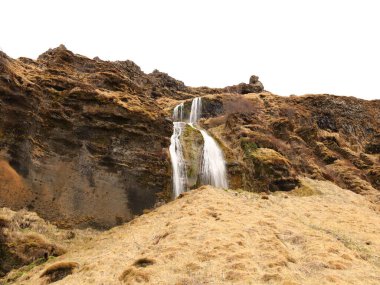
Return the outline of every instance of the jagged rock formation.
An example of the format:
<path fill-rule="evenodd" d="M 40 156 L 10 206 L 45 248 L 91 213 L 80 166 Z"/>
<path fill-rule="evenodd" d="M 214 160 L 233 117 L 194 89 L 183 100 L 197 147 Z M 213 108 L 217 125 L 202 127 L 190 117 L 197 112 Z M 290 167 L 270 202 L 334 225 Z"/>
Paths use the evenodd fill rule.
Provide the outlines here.
<path fill-rule="evenodd" d="M 156 201 L 156 194 L 163 191 L 169 184 L 170 178 L 169 164 L 164 149 L 168 147 L 171 125 L 149 95 L 149 88 L 142 88 L 141 82 L 145 80 L 152 86 L 165 79 L 157 80 L 144 75 L 136 65 L 129 61 L 111 63 L 98 60 L 92 60 L 74 54 L 62 47 L 43 53 L 36 61 L 25 59 L 13 60 L 1 54 L 1 71 L 0 95 L 1 105 L 0 134 L 1 156 L 21 178 L 27 193 L 21 197 L 19 203 L 42 214 L 46 218 L 57 221 L 61 226 L 88 224 L 96 226 L 111 226 L 129 219 L 135 214 L 141 213 L 144 208 L 153 206 Z M 2 196 L 16 188 L 8 184 L 0 188 Z"/>
<path fill-rule="evenodd" d="M 36 61 L 24 58 L 12 59 L 0 52 L 0 205 L 18 209 L 26 207 L 62 227 L 82 226 L 109 227 L 131 219 L 146 209 L 171 198 L 171 173 L 168 149 L 172 132 L 171 113 L 174 106 L 185 101 L 185 113 L 189 111 L 191 100 L 196 96 L 202 96 L 204 117 L 200 122 L 219 142 L 228 161 L 229 187 L 259 192 L 263 191 L 290 190 L 298 187 L 300 176 L 333 181 L 344 188 L 367 195 L 374 201 L 379 201 L 380 177 L 380 122 L 380 101 L 367 101 L 353 98 L 322 95 L 279 97 L 265 91 L 257 76 L 252 76 L 248 82 L 224 88 L 191 87 L 157 70 L 147 75 L 132 61 L 109 62 L 77 55 L 62 46 L 44 53 Z M 187 155 L 197 155 L 200 151 L 195 148 Z M 193 177 L 195 187 L 197 177 Z"/>
<path fill-rule="evenodd" d="M 283 190 L 288 191 L 298 186 L 298 176 L 305 176 L 315 179 L 330 180 L 344 188 L 367 196 L 373 201 L 379 204 L 380 198 L 379 176 L 380 158 L 377 148 L 380 128 L 380 100 L 367 101 L 351 97 L 342 97 L 330 95 L 313 95 L 282 97 L 266 92 L 245 95 L 231 94 L 206 95 L 203 100 L 204 127 L 217 138 L 223 148 L 228 164 L 230 188 L 242 188 L 249 191 L 272 191 Z M 189 100 L 186 100 L 184 109 L 186 114 L 189 109 Z"/>

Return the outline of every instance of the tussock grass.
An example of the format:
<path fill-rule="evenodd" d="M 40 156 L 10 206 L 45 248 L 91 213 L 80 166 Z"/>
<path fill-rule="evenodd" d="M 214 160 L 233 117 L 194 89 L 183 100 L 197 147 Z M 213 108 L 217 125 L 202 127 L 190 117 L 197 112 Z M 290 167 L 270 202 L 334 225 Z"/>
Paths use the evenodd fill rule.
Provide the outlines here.
<path fill-rule="evenodd" d="M 320 195 L 302 196 L 292 195 L 287 192 L 287 198 L 283 195 L 270 195 L 268 200 L 260 199 L 261 195 L 247 192 L 225 191 L 207 186 L 188 192 L 180 198 L 137 218 L 132 222 L 116 228 L 101 235 L 88 245 L 60 258 L 64 262 L 70 262 L 74 257 L 76 262 L 85 265 L 79 270 L 75 270 L 62 281 L 65 285 L 100 284 L 163 284 L 167 285 L 190 284 L 327 284 L 333 281 L 339 284 L 378 284 L 380 269 L 376 262 L 377 254 L 380 250 L 380 222 L 378 214 L 370 208 L 370 203 L 361 196 L 342 189 L 329 182 L 301 178 L 302 184 L 311 188 L 304 192 L 320 193 Z M 24 284 L 38 284 L 42 270 L 37 268 L 19 280 Z"/>
<path fill-rule="evenodd" d="M 61 280 L 67 276 L 73 273 L 73 270 L 79 266 L 79 264 L 75 262 L 59 262 L 50 266 L 42 273 L 40 277 L 46 279 L 44 280 L 48 283 L 47 284 L 55 282 Z"/>

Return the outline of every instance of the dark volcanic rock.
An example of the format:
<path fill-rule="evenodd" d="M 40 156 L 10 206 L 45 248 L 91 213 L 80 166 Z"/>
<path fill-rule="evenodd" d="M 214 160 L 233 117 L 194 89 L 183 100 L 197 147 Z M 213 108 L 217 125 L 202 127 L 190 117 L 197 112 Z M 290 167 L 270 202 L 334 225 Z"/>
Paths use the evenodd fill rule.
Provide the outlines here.
<path fill-rule="evenodd" d="M 255 75 L 252 75 L 249 80 L 249 84 L 253 85 L 257 83 L 258 83 L 258 81 L 259 77 Z"/>
<path fill-rule="evenodd" d="M 0 91 L 0 106 L 1 110 L 0 129 L 1 161 L 9 162 L 25 189 L 19 198 L 24 202 L 16 204 L 16 209 L 26 206 L 62 226 L 85 225 L 104 227 L 115 225 L 120 219 L 129 220 L 136 214 L 142 213 L 143 209 L 153 207 L 157 200 L 157 194 L 170 190 L 170 174 L 169 161 L 165 155 L 172 129 L 171 123 L 166 120 L 163 112 L 145 92 L 151 87 L 139 84 L 143 78 L 149 83 L 149 76 L 143 75 L 137 66 L 130 62 L 118 63 L 111 63 L 98 60 L 95 61 L 76 55 L 61 46 L 41 55 L 36 62 L 32 61 L 11 59 L 2 54 L 1 58 Z M 1 206 L 12 206 L 3 199 L 8 191 L 12 191 L 12 185 L 0 188 Z M 133 81 L 133 73 L 138 79 Z"/>
<path fill-rule="evenodd" d="M 258 80 L 259 78 L 258 76 L 252 75 L 249 80 L 249 84 L 244 83 L 240 83 L 240 84 L 227 87 L 226 86 L 223 90 L 224 92 L 233 93 L 243 94 L 254 93 L 259 93 L 263 91 L 264 91 L 264 87 L 262 83 Z"/>
<path fill-rule="evenodd" d="M 208 119 L 203 125 L 216 134 L 226 154 L 230 185 L 252 191 L 285 190 L 292 189 L 298 185 L 297 176 L 306 176 L 316 179 L 328 179 L 342 187 L 370 197 L 374 202 L 380 202 L 379 171 L 380 158 L 378 149 L 379 145 L 380 119 L 380 100 L 369 101 L 348 97 L 343 97 L 328 95 L 315 95 L 283 97 L 273 95 L 267 92 L 257 94 L 250 94 L 242 96 L 235 94 L 227 94 L 207 96 L 212 105 L 218 105 L 213 101 L 219 101 L 224 113 Z M 207 105 L 202 107 L 207 110 Z"/>
<path fill-rule="evenodd" d="M 380 154 L 380 134 L 375 134 L 372 139 L 366 144 L 365 148 L 365 152 L 369 153 L 370 154 Z"/>

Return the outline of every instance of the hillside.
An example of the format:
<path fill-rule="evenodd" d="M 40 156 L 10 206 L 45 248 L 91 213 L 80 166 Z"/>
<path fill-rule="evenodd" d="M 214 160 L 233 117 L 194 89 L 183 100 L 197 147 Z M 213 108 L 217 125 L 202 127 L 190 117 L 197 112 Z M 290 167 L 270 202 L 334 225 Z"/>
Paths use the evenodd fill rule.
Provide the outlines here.
<path fill-rule="evenodd" d="M 15 284 L 48 284 L 54 281 L 59 284 L 226 284 L 380 284 L 380 217 L 374 206 L 359 195 L 340 188 L 329 182 L 302 179 L 302 188 L 288 193 L 279 193 L 270 196 L 245 192 L 225 191 L 205 186 L 187 193 L 178 199 L 139 217 L 127 224 L 112 229 L 100 235 L 90 242 L 83 245 L 81 249 L 70 252 L 30 271 L 19 278 Z"/>
<path fill-rule="evenodd" d="M 146 210 L 171 199 L 171 169 L 168 149 L 172 132 L 171 114 L 174 107 L 182 101 L 188 114 L 191 101 L 196 96 L 203 97 L 202 124 L 219 142 L 226 157 L 230 188 L 258 192 L 262 191 L 291 190 L 299 184 L 297 175 L 332 181 L 342 187 L 365 195 L 375 202 L 379 202 L 380 176 L 380 102 L 328 95 L 313 95 L 282 97 L 266 92 L 257 76 L 251 76 L 249 82 L 218 89 L 205 87 L 192 88 L 158 70 L 146 75 L 133 61 L 104 61 L 98 58 L 91 59 L 74 53 L 61 46 L 43 53 L 36 61 L 25 58 L 14 59 L 0 53 L 0 144 L 0 205 L 17 210 L 26 207 L 62 227 L 84 227 L 108 228 L 131 219 Z"/>
<path fill-rule="evenodd" d="M 13 59 L 0 51 L 0 277 L 3 283 L 44 284 L 57 280 L 62 284 L 236 284 L 315 284 L 326 283 L 349 284 L 379 284 L 380 140 L 380 100 L 369 101 L 356 98 L 323 94 L 309 94 L 302 96 L 278 96 L 266 90 L 257 76 L 252 75 L 247 82 L 221 88 L 191 87 L 157 70 L 146 74 L 132 61 L 106 61 L 96 57 L 92 59 L 73 53 L 61 45 L 42 54 L 35 60 L 24 58 Z M 200 168 L 206 146 L 203 130 L 219 151 L 219 162 L 223 169 L 224 190 L 202 185 Z M 169 149 L 176 122 L 183 125 L 179 142 L 183 149 L 184 178 L 187 192 L 176 199 L 173 193 L 173 165 Z M 201 102 L 195 127 L 186 122 L 195 101 Z M 180 105 L 184 120 L 174 121 L 173 109 Z"/>
<path fill-rule="evenodd" d="M 225 89 L 195 88 L 186 87 L 184 83 L 156 70 L 148 75 L 130 60 L 113 62 L 87 58 L 76 54 L 61 46 L 43 53 L 36 61 L 26 58 L 12 59 L 0 51 L 0 166 L 3 177 L 0 181 L 0 205 L 20 209 L 24 207 L 37 212 L 46 219 L 56 222 L 60 227 L 87 226 L 106 228 L 128 221 L 144 210 L 171 198 L 171 172 L 168 151 L 172 129 L 169 111 L 163 109 L 178 99 L 190 98 L 205 93 L 221 93 Z M 230 91 L 244 93 L 263 90 L 262 84 L 257 79 L 255 83 L 228 87 Z"/>

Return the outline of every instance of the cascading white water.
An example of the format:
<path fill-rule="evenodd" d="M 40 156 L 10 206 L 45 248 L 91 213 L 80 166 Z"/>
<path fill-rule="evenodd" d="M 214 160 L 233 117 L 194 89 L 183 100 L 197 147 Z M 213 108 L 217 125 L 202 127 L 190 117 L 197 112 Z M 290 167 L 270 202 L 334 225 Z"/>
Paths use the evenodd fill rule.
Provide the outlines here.
<path fill-rule="evenodd" d="M 222 152 L 215 140 L 204 130 L 200 128 L 197 124 L 201 116 L 202 101 L 200 97 L 198 97 L 193 99 L 188 124 L 201 132 L 204 142 L 200 176 L 201 180 L 201 184 L 206 184 L 221 188 L 228 188 L 228 184 L 227 179 L 225 163 Z M 169 150 L 171 158 L 173 173 L 173 195 L 176 197 L 188 188 L 187 183 L 186 164 L 183 156 L 183 152 L 180 138 L 186 124 L 183 120 L 184 106 L 183 102 L 174 108 L 173 113 L 173 133 L 171 137 L 171 144 Z"/>
<path fill-rule="evenodd" d="M 185 163 L 183 156 L 182 146 L 180 141 L 180 137 L 182 133 L 185 123 L 181 122 L 173 122 L 173 134 L 171 137 L 171 144 L 169 150 L 171 158 L 173 173 L 173 193 L 176 198 L 180 194 L 186 190 L 187 182 L 186 170 Z"/>
<path fill-rule="evenodd" d="M 201 115 L 202 105 L 201 98 L 199 97 L 195 98 L 194 98 L 192 102 L 190 115 L 189 118 L 189 123 L 192 124 L 196 124 L 199 119 L 200 119 Z"/>
<path fill-rule="evenodd" d="M 175 107 L 173 111 L 173 121 L 176 122 L 180 121 L 181 123 L 183 120 L 183 115 L 184 103 L 181 103 Z"/>
<path fill-rule="evenodd" d="M 187 189 L 187 180 L 185 160 L 184 161 L 182 147 L 180 140 L 180 137 L 184 128 L 186 123 L 182 122 L 183 120 L 183 110 L 185 104 L 181 103 L 174 108 L 173 113 L 173 133 L 171 137 L 171 143 L 169 149 L 171 159 L 173 174 L 173 195 L 176 197 Z"/>
<path fill-rule="evenodd" d="M 204 184 L 213 185 L 213 186 L 226 189 L 228 186 L 226 170 L 223 154 L 221 150 L 215 140 L 204 130 L 197 126 L 197 122 L 201 116 L 202 105 L 201 98 L 197 96 L 192 102 L 189 124 L 196 129 L 200 131 L 204 140 L 203 153 L 201 169 L 201 183 Z"/>
<path fill-rule="evenodd" d="M 204 139 L 203 156 L 201 168 L 201 180 L 202 184 L 206 184 L 221 188 L 227 189 L 228 186 L 225 163 L 222 152 L 214 139 L 203 129 L 199 129 Z"/>

